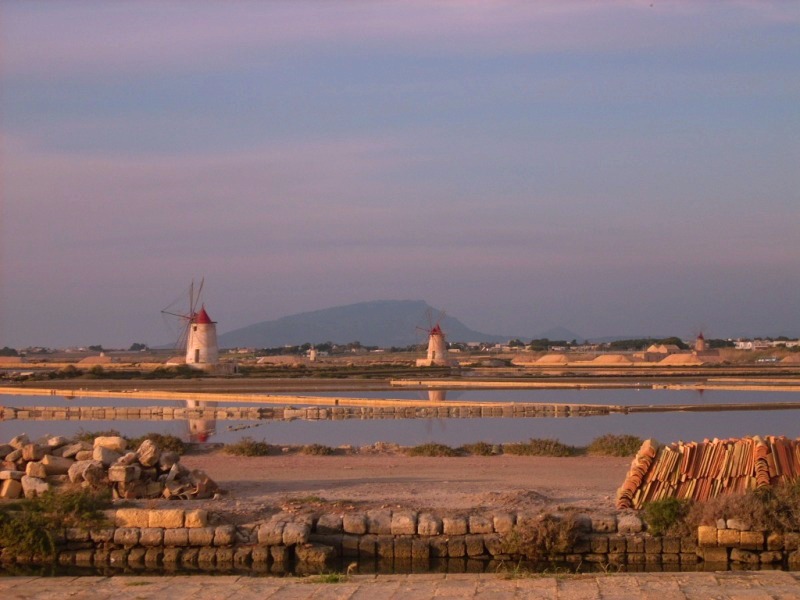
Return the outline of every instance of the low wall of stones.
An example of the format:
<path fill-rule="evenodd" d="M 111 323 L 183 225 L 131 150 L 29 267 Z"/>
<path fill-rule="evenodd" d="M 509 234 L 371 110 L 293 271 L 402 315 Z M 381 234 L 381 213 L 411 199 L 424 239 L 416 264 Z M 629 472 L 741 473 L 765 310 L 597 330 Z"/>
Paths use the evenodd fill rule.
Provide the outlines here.
<path fill-rule="evenodd" d="M 0 419 L 7 420 L 182 420 L 190 419 L 219 420 L 289 420 L 298 419 L 313 420 L 451 418 L 510 418 L 568 416 L 585 416 L 609 414 L 610 407 L 560 404 L 517 404 L 498 406 L 436 406 L 388 407 L 384 406 L 366 407 L 337 406 L 324 408 L 316 407 L 293 408 L 289 407 L 209 407 L 195 408 L 173 407 L 103 407 L 81 406 L 59 407 L 36 406 L 24 407 L 0 407 Z"/>
<path fill-rule="evenodd" d="M 408 511 L 380 510 L 312 515 L 277 513 L 264 522 L 243 525 L 221 524 L 222 515 L 210 516 L 205 510 L 169 509 L 123 509 L 107 511 L 108 525 L 91 529 L 68 529 L 54 533 L 58 549 L 56 559 L 61 566 L 157 570 L 190 569 L 212 571 L 250 570 L 255 572 L 296 573 L 323 572 L 335 564 L 346 565 L 355 562 L 360 573 L 376 570 L 427 571 L 432 563 L 449 564 L 449 569 L 475 571 L 497 568 L 498 561 L 516 561 L 525 557 L 513 552 L 514 535 L 536 526 L 542 515 L 510 512 L 446 516 Z M 724 569 L 739 566 L 769 568 L 800 567 L 800 533 L 771 533 L 748 531 L 735 522 L 700 528 L 696 537 L 662 537 L 648 534 L 639 518 L 631 513 L 614 515 L 581 515 L 576 519 L 578 536 L 570 548 L 539 557 L 539 561 L 582 565 L 613 566 L 631 571 Z M 1 548 L 0 563 L 37 564 L 46 559 Z"/>

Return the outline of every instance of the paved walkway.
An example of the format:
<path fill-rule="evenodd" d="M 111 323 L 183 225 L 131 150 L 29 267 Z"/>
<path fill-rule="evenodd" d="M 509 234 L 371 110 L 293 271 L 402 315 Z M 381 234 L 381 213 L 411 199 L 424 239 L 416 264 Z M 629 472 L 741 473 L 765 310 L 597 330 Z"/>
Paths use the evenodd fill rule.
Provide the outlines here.
<path fill-rule="evenodd" d="M 101 577 L 0 577 L 0 599 L 38 598 L 47 599 L 74 598 L 87 599 L 156 598 L 172 600 L 263 599 L 280 600 L 421 600 L 531 598 L 567 600 L 599 599 L 634 600 L 638 599 L 671 600 L 747 599 L 754 600 L 800 599 L 800 573 L 763 571 L 757 572 L 681 573 L 658 573 L 566 576 L 537 576 L 509 579 L 496 575 L 451 574 L 354 576 L 335 583 L 321 582 L 319 577 L 291 578 L 232 576 L 125 576 Z"/>

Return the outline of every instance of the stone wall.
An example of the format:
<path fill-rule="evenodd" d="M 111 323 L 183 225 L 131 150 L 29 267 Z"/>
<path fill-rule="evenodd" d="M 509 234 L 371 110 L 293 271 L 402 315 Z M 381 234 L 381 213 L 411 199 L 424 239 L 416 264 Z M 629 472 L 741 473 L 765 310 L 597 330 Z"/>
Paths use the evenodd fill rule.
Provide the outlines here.
<path fill-rule="evenodd" d="M 497 567 L 498 560 L 514 564 L 523 557 L 510 551 L 507 542 L 516 533 L 536 524 L 542 515 L 510 512 L 478 513 L 458 516 L 409 511 L 380 510 L 312 515 L 277 513 L 264 522 L 242 525 L 220 524 L 221 514 L 211 518 L 204 509 L 130 509 L 107 510 L 108 526 L 89 529 L 69 529 L 55 533 L 58 546 L 57 561 L 60 565 L 102 568 L 147 569 L 251 570 L 265 572 L 320 572 L 331 569 L 337 559 L 344 565 L 355 562 L 360 572 L 371 572 L 377 563 L 385 570 L 427 571 L 432 563 L 451 561 L 461 569 L 478 571 Z M 775 568 L 785 565 L 800 565 L 800 533 L 777 534 L 743 530 L 735 521 L 699 528 L 697 538 L 661 537 L 645 533 L 642 521 L 632 513 L 606 515 L 578 515 L 576 521 L 578 537 L 566 551 L 539 557 L 540 561 L 578 565 L 623 568 L 631 571 L 725 569 L 737 564 Z M 42 563 L 45 559 L 0 548 L 0 562 L 21 564 Z"/>

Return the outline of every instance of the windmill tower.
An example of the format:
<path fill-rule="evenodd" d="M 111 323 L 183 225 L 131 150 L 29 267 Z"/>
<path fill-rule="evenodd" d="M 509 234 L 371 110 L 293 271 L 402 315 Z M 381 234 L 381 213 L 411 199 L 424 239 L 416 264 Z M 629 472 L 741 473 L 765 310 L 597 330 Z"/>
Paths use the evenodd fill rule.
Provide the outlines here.
<path fill-rule="evenodd" d="M 428 320 L 429 324 L 428 328 L 417 327 L 417 330 L 426 332 L 428 336 L 428 345 L 426 358 L 416 360 L 416 366 L 453 366 L 454 362 L 449 356 L 445 334 L 441 328 L 440 322 L 445 313 L 441 314 L 435 323 L 432 321 L 430 311 L 428 311 Z"/>
<path fill-rule="evenodd" d="M 705 352 L 707 349 L 706 341 L 702 332 L 700 332 L 697 337 L 695 341 L 694 350 L 698 353 Z"/>
<path fill-rule="evenodd" d="M 212 321 L 205 308 L 204 304 L 199 304 L 201 309 L 197 310 L 204 281 L 202 279 L 196 294 L 194 288 L 194 281 L 192 281 L 189 292 L 189 312 L 184 314 L 163 310 L 162 313 L 180 318 L 183 323 L 183 329 L 179 340 L 178 347 L 185 347 L 185 364 L 194 369 L 209 371 L 217 370 L 219 363 L 219 353 L 216 330 L 216 322 Z"/>

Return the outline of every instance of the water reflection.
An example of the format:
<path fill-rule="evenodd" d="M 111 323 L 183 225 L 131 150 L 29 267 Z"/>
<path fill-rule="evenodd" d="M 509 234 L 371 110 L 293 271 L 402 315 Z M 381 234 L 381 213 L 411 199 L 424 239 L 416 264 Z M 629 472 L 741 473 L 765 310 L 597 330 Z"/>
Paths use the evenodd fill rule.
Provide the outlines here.
<path fill-rule="evenodd" d="M 216 418 L 187 418 L 188 438 L 190 442 L 207 442 L 216 432 Z M 216 410 L 218 403 L 206 401 L 187 400 L 186 405 L 188 410 L 197 410 L 212 409 Z"/>

